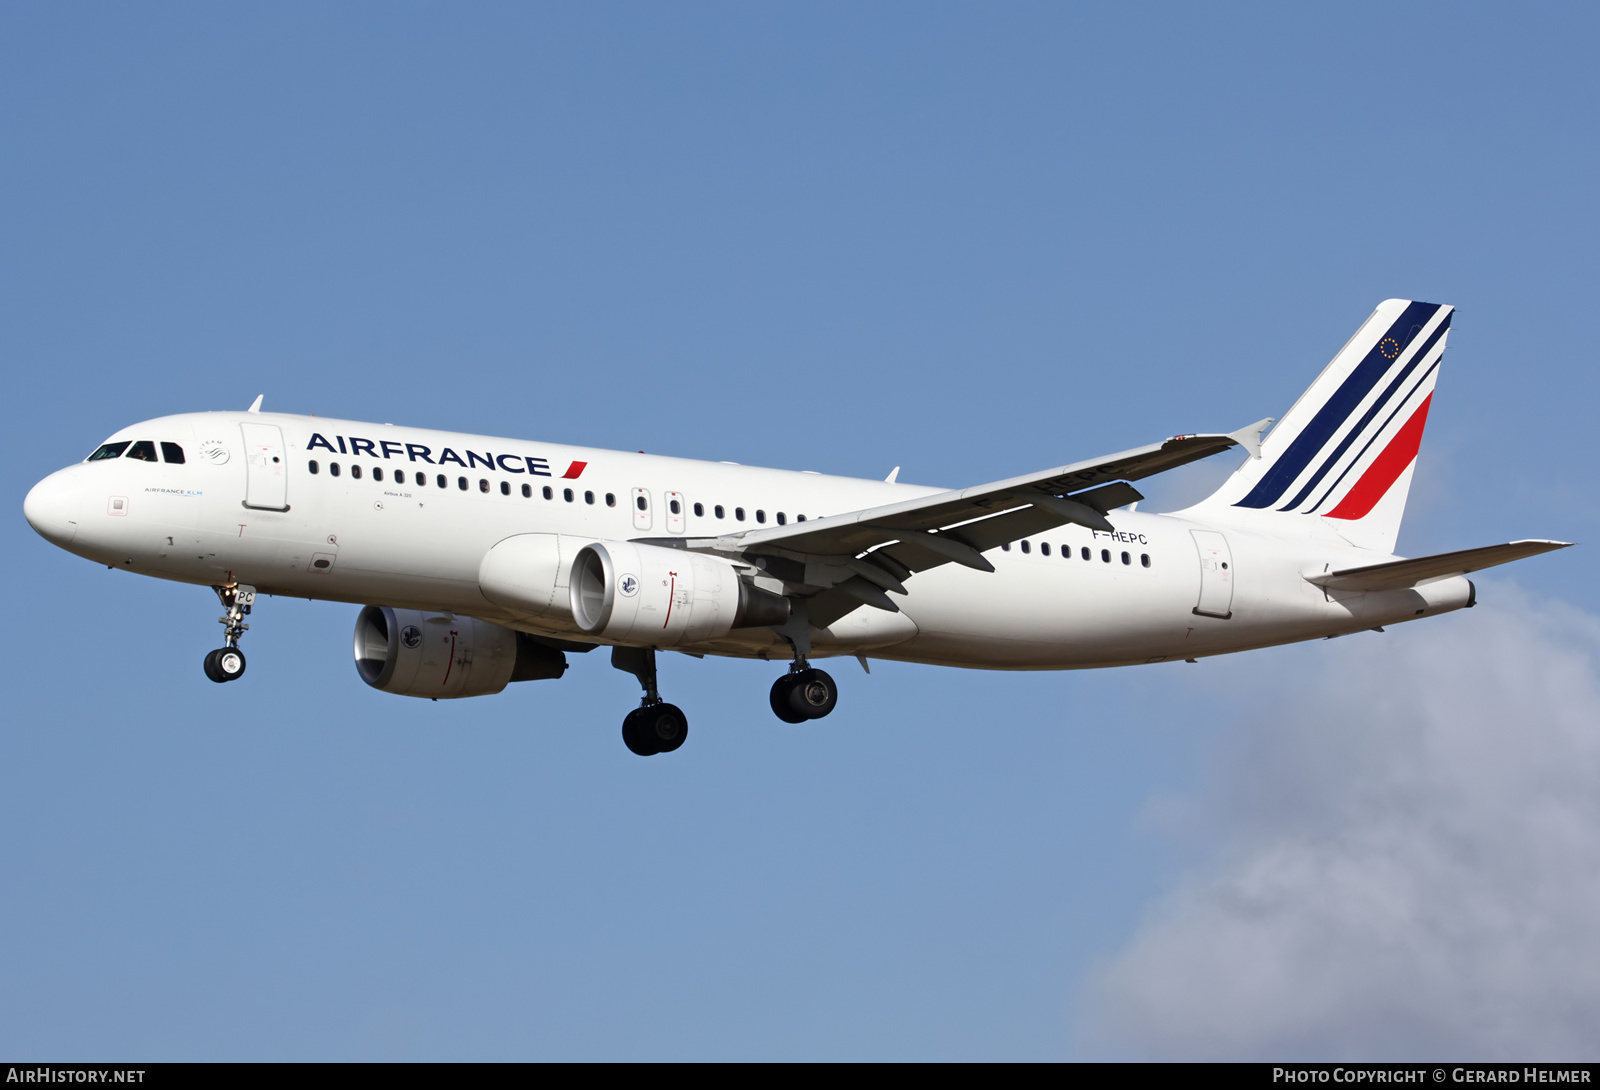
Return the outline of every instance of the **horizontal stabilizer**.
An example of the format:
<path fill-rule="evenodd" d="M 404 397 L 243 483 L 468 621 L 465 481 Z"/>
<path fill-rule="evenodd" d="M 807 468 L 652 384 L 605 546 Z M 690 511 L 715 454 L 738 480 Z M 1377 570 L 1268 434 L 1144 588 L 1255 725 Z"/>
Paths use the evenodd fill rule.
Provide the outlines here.
<path fill-rule="evenodd" d="M 1361 591 L 1404 589 L 1435 580 L 1465 574 L 1566 547 L 1573 543 L 1545 540 L 1524 540 L 1516 542 L 1390 562 L 1306 577 L 1308 582 L 1330 589 Z"/>

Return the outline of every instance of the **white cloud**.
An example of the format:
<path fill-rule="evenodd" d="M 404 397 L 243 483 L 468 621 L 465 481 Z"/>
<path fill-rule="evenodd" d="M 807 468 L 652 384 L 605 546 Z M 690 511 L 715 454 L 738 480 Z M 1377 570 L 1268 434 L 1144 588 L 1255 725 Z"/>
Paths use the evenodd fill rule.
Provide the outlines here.
<path fill-rule="evenodd" d="M 1206 863 L 1181 878 L 1080 995 L 1079 1043 L 1085 1055 L 1253 1059 L 1600 1059 L 1600 620 L 1565 606 L 1533 603 L 1509 586 L 1484 587 L 1485 604 L 1469 613 L 1327 643 L 1279 661 L 1299 664 L 1267 682 L 1248 656 L 1227 667 L 1247 706 L 1210 787 L 1185 805 L 1187 823 L 1213 846 Z"/>

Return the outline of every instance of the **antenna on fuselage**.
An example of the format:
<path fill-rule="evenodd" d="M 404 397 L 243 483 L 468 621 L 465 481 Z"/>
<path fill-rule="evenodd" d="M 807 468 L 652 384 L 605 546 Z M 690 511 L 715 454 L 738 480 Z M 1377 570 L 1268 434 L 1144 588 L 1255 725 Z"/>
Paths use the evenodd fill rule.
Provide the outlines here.
<path fill-rule="evenodd" d="M 246 412 L 253 413 L 259 413 L 264 399 L 264 394 L 258 394 Z"/>

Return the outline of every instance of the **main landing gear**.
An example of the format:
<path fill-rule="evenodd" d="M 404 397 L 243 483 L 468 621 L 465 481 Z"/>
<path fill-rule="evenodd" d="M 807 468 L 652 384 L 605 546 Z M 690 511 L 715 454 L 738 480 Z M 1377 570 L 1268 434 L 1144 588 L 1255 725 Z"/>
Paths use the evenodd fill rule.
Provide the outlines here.
<path fill-rule="evenodd" d="M 240 636 L 250 627 L 242 619 L 251 612 L 256 592 L 254 586 L 237 585 L 213 587 L 226 611 L 219 620 L 225 627 L 225 646 L 207 653 L 204 662 L 204 672 L 210 680 L 220 683 L 236 680 L 245 672 L 246 658 L 237 646 Z"/>
<path fill-rule="evenodd" d="M 656 655 L 654 648 L 612 647 L 612 666 L 636 676 L 644 692 L 640 706 L 627 715 L 622 726 L 622 738 L 629 751 L 642 756 L 672 752 L 682 745 L 688 733 L 687 718 L 679 707 L 662 701 L 657 688 Z M 810 666 L 806 656 L 810 649 L 809 630 L 803 607 L 799 607 L 786 624 L 772 628 L 790 644 L 795 655 L 787 673 L 776 680 L 771 689 L 770 701 L 773 712 L 783 721 L 794 724 L 825 717 L 833 711 L 838 701 L 837 684 L 827 672 Z"/>
<path fill-rule="evenodd" d="M 827 716 L 836 707 L 838 696 L 837 685 L 829 674 L 822 670 L 810 667 L 807 658 L 810 649 L 809 624 L 804 606 L 797 603 L 788 622 L 781 626 L 774 626 L 773 630 L 790 644 L 795 657 L 787 673 L 775 680 L 770 693 L 770 705 L 779 719 L 794 724 Z"/>
<path fill-rule="evenodd" d="M 834 710 L 838 697 L 837 685 L 829 674 L 822 670 L 810 667 L 804 659 L 797 659 L 787 674 L 779 677 L 771 688 L 770 701 L 773 712 L 783 721 L 793 724 L 824 717 Z"/>
<path fill-rule="evenodd" d="M 633 648 L 617 646 L 612 649 L 612 665 L 616 668 L 633 674 L 639 681 L 644 692 L 640 707 L 629 713 L 622 725 L 623 741 L 629 750 L 638 755 L 647 756 L 675 751 L 683 744 L 688 732 L 686 716 L 677 706 L 664 702 L 657 691 L 655 652 L 653 648 Z"/>

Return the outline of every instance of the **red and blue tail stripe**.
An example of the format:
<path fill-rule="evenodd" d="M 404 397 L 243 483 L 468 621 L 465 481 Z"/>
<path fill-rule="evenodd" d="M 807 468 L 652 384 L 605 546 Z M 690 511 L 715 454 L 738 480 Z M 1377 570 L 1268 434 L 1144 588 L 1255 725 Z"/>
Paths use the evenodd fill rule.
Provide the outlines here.
<path fill-rule="evenodd" d="M 1433 304 L 1412 302 L 1374 341 L 1361 360 L 1320 407 L 1258 483 L 1235 506 L 1260 509 L 1276 505 L 1315 460 L 1319 463 L 1293 498 L 1279 510 L 1297 509 L 1400 389 L 1405 380 L 1443 336 L 1450 322 L 1449 308 Z M 1384 378 L 1392 374 L 1393 378 L 1381 395 L 1371 403 L 1358 422 L 1335 443 L 1334 438 Z M 1417 351 L 1407 351 L 1442 309 L 1448 313 L 1436 324 Z"/>
<path fill-rule="evenodd" d="M 1318 515 L 1346 541 L 1366 548 L 1393 549 L 1453 313 L 1451 306 L 1403 300 L 1386 300 L 1376 310 L 1263 441 L 1259 458 L 1249 459 L 1204 505 L 1215 515 L 1226 509 L 1251 518 L 1295 519 Z M 1314 522 L 1301 522 L 1306 532 L 1322 532 Z"/>

